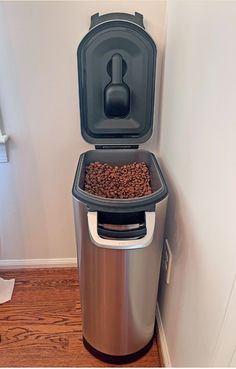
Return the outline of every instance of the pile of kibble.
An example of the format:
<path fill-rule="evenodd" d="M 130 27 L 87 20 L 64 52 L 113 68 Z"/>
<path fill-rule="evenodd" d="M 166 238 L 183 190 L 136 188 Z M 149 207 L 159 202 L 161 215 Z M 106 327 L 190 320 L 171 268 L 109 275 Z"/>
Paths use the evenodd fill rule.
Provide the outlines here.
<path fill-rule="evenodd" d="M 146 163 L 142 162 L 139 163 L 135 162 L 130 164 L 119 166 L 112 166 L 106 163 L 92 162 L 86 168 L 84 189 L 88 192 L 94 195 L 106 198 L 114 198 L 125 199 L 145 196 L 152 193 L 150 181 L 150 174 Z"/>

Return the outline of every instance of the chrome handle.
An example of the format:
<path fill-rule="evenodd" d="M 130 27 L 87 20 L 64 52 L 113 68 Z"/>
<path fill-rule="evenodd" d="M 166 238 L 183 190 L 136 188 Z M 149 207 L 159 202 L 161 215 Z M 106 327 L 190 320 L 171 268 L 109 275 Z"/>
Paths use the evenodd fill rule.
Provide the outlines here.
<path fill-rule="evenodd" d="M 142 239 L 119 240 L 113 240 L 105 239 L 99 236 L 97 229 L 98 223 L 98 212 L 87 212 L 88 220 L 88 224 L 89 234 L 92 241 L 95 245 L 102 248 L 106 248 L 119 250 L 130 249 L 143 248 L 148 246 L 152 242 L 154 233 L 155 225 L 155 212 L 145 212 L 146 227 L 147 231 L 146 235 Z"/>

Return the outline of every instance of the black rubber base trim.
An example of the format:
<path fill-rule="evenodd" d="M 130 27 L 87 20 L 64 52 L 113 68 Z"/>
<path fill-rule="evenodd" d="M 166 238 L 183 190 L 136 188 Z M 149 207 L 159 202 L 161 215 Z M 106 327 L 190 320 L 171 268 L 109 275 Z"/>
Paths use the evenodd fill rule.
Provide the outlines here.
<path fill-rule="evenodd" d="M 83 337 L 83 343 L 85 347 L 90 353 L 101 361 L 113 364 L 127 364 L 133 362 L 137 360 L 146 354 L 150 349 L 152 347 L 154 335 L 153 335 L 152 339 L 148 342 L 148 344 L 138 351 L 134 353 L 122 356 L 118 356 L 106 354 L 99 351 L 89 344 L 87 340 Z"/>

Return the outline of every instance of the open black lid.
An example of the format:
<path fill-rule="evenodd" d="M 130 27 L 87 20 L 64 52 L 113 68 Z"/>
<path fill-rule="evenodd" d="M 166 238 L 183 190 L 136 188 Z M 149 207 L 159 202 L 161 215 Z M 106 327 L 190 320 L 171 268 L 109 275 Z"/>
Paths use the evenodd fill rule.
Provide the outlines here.
<path fill-rule="evenodd" d="M 156 47 L 153 41 L 144 28 L 142 15 L 138 13 L 134 15 L 123 13 L 112 13 L 100 16 L 96 14 L 92 16 L 90 29 L 79 45 L 77 55 L 78 65 L 81 129 L 82 135 L 86 141 L 94 144 L 117 145 L 133 145 L 145 142 L 152 135 L 155 85 L 156 53 Z"/>

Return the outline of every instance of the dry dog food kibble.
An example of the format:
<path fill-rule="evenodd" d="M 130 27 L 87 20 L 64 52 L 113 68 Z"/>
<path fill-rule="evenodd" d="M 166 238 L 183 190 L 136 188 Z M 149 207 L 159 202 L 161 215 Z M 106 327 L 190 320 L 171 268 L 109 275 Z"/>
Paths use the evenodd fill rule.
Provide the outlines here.
<path fill-rule="evenodd" d="M 146 196 L 152 193 L 150 182 L 150 176 L 148 166 L 143 162 L 139 163 L 135 162 L 134 163 L 121 166 L 112 166 L 105 163 L 105 164 L 98 162 L 93 162 L 86 167 L 85 180 L 85 190 L 94 195 L 107 198 L 118 198 L 122 199 Z"/>

